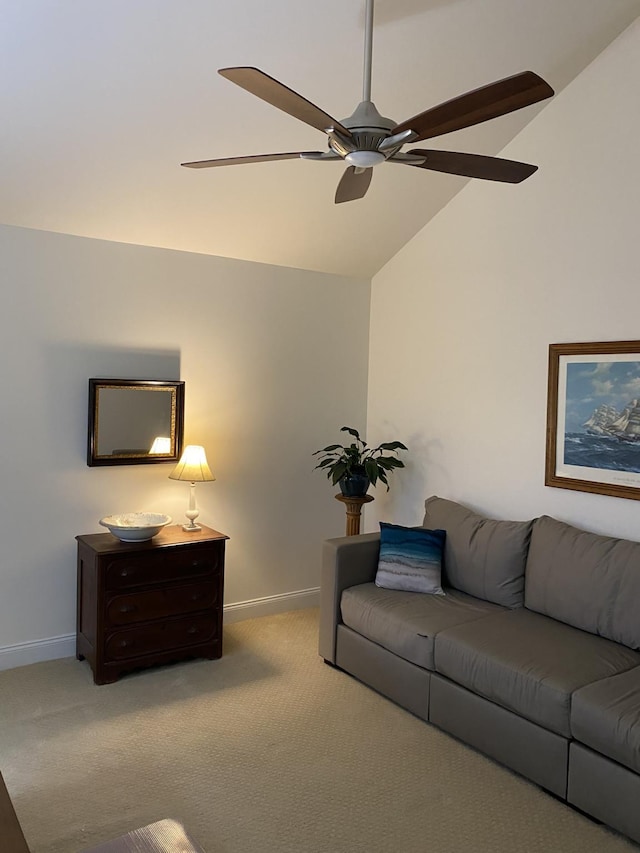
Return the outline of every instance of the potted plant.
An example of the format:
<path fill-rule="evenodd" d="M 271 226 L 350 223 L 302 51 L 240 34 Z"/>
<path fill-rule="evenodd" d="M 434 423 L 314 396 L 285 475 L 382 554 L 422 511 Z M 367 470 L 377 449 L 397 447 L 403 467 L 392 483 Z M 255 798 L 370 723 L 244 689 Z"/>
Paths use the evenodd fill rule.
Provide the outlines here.
<path fill-rule="evenodd" d="M 355 440 L 347 446 L 336 444 L 330 445 L 311 454 L 321 458 L 315 468 L 324 470 L 332 485 L 338 484 L 343 495 L 347 497 L 361 497 L 366 494 L 370 484 L 375 486 L 378 480 L 384 483 L 389 491 L 388 475 L 393 469 L 404 467 L 404 463 L 394 455 L 400 450 L 409 449 L 400 441 L 385 442 L 374 448 L 370 448 L 356 429 L 345 426 L 340 430 L 349 433 Z M 382 455 L 386 452 L 392 455 Z"/>

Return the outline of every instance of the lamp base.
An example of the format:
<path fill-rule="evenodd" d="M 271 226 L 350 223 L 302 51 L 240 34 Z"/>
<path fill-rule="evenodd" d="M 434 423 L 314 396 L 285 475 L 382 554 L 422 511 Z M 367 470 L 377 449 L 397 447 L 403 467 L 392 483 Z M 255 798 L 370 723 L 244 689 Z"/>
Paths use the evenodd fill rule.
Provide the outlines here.
<path fill-rule="evenodd" d="M 189 524 L 183 524 L 182 529 L 187 532 L 194 532 L 199 531 L 203 528 L 200 525 L 196 524 L 193 521 Z"/>

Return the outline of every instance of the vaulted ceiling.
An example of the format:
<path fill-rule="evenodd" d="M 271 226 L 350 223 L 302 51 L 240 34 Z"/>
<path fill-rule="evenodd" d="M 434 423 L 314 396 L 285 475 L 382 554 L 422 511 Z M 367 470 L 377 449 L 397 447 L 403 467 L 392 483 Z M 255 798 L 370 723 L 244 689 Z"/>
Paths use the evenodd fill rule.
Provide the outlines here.
<path fill-rule="evenodd" d="M 341 120 L 352 112 L 362 97 L 364 0 L 237 0 L 228 3 L 209 0 L 0 0 L 0 223 L 358 276 L 372 276 L 464 186 L 466 179 L 387 164 L 376 167 L 370 192 L 362 200 L 335 206 L 334 192 L 345 165 L 293 160 L 194 171 L 179 167 L 181 161 L 324 148 L 326 137 L 223 79 L 216 71 L 223 66 L 256 65 Z M 639 0 L 377 0 L 375 11 L 372 98 L 381 113 L 399 122 L 449 98 L 525 69 L 535 70 L 559 92 L 640 14 Z M 429 147 L 496 155 L 546 104 L 542 103 L 481 125 L 429 141 Z M 519 193 L 521 186 L 495 184 L 495 193 Z"/>

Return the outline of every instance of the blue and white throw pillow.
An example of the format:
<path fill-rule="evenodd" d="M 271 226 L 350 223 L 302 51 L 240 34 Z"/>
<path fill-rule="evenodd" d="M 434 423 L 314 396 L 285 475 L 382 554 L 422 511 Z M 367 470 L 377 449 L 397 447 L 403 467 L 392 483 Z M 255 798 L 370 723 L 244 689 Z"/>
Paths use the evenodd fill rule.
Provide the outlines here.
<path fill-rule="evenodd" d="M 380 521 L 381 532 L 379 560 L 375 581 L 376 585 L 384 588 L 440 595 L 444 595 L 441 583 L 442 559 L 446 535 L 445 530 L 430 530 L 422 528 L 409 528 Z"/>

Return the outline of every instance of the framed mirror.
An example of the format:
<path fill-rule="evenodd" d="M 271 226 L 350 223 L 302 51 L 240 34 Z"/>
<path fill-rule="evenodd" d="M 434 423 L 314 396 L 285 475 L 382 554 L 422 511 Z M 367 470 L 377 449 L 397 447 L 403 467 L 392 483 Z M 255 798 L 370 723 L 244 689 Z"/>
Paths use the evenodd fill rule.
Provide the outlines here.
<path fill-rule="evenodd" d="M 89 382 L 89 402 L 87 462 L 88 466 L 147 464 L 178 461 L 182 450 L 184 421 L 184 381 L 105 379 L 91 378 Z"/>

